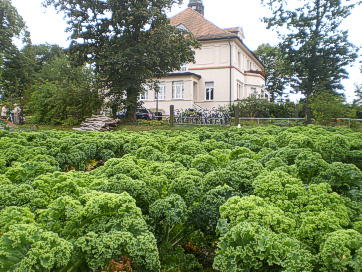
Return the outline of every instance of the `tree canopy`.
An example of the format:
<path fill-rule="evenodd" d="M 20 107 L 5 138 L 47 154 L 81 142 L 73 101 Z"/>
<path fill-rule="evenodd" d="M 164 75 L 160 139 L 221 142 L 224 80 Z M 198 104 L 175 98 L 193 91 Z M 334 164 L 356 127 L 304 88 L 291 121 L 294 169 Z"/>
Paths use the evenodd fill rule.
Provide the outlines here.
<path fill-rule="evenodd" d="M 349 104 L 345 104 L 345 100 L 343 96 L 339 94 L 332 94 L 327 91 L 323 91 L 314 95 L 311 100 L 311 107 L 312 113 L 314 117 L 319 124 L 329 125 L 335 118 L 342 117 L 355 118 L 356 114 L 355 110 L 352 110 Z"/>
<path fill-rule="evenodd" d="M 0 51 L 3 58 L 6 51 L 16 46 L 13 43 L 13 38 L 20 38 L 24 42 L 28 42 L 29 34 L 27 31 L 25 24 L 22 17 L 18 13 L 15 7 L 12 6 L 11 1 L 7 0 L 2 0 L 0 3 Z"/>
<path fill-rule="evenodd" d="M 181 64 L 194 61 L 194 53 L 191 47 L 196 47 L 197 43 L 191 34 L 170 26 L 165 12 L 170 9 L 172 5 L 182 1 L 170 0 L 118 1 L 114 0 L 100 1 L 83 0 L 75 2 L 70 0 L 47 0 L 44 5 L 48 6 L 52 5 L 58 10 L 64 12 L 68 20 L 71 41 L 70 50 L 74 61 L 82 63 L 87 62 L 92 64 L 102 80 L 105 95 L 108 99 L 110 107 L 117 109 L 122 104 L 126 105 L 128 118 L 135 118 L 135 111 L 138 104 L 138 96 L 143 90 L 145 84 L 149 84 L 152 78 L 159 78 L 179 68 Z"/>
<path fill-rule="evenodd" d="M 341 1 L 329 0 L 295 1 L 285 0 L 262 0 L 262 3 L 269 6 L 273 13 L 273 17 L 263 19 L 268 24 L 268 28 L 276 28 L 281 39 L 280 47 L 289 67 L 291 77 L 290 81 L 291 85 L 294 89 L 303 93 L 306 97 L 306 111 L 307 121 L 310 122 L 311 115 L 309 106 L 310 98 L 313 94 L 324 90 L 331 91 L 342 90 L 341 79 L 348 78 L 348 74 L 344 67 L 352 62 L 357 58 L 356 47 L 348 41 L 348 31 L 341 30 L 340 26 L 343 20 L 349 16 L 351 10 L 361 1 L 350 1 L 347 3 Z M 281 27 L 286 27 L 285 32 L 282 32 Z"/>
<path fill-rule="evenodd" d="M 286 88 L 286 81 L 287 77 L 288 69 L 283 60 L 283 56 L 280 49 L 276 46 L 272 46 L 269 44 L 262 44 L 254 52 L 263 63 L 265 68 L 263 70 L 265 74 L 266 80 L 266 84 L 265 82 L 266 89 L 270 95 L 270 101 L 273 103 L 278 96 L 282 96 L 283 92 Z"/>
<path fill-rule="evenodd" d="M 92 68 L 84 66 L 74 67 L 70 63 L 69 58 L 62 49 L 57 46 L 41 45 L 35 48 L 37 62 L 34 68 L 37 70 L 36 79 L 31 87 L 29 87 L 30 101 L 28 109 L 33 113 L 32 122 L 40 124 L 56 124 L 75 125 L 99 110 L 102 104 L 99 94 L 95 76 Z"/>
<path fill-rule="evenodd" d="M 18 74 L 20 69 L 16 69 L 16 66 L 23 64 L 24 59 L 22 57 L 19 50 L 14 43 L 14 39 L 18 39 L 25 44 L 30 44 L 30 36 L 22 17 L 18 13 L 16 9 L 9 0 L 2 0 L 0 3 L 0 89 L 7 92 L 4 94 L 14 96 L 13 90 L 9 90 L 9 87 L 16 85 L 21 81 L 21 75 Z"/>
<path fill-rule="evenodd" d="M 355 103 L 359 104 L 357 105 L 362 105 L 362 84 L 356 84 L 355 95 L 356 96 Z M 362 67 L 360 70 L 361 74 L 362 72 Z"/>

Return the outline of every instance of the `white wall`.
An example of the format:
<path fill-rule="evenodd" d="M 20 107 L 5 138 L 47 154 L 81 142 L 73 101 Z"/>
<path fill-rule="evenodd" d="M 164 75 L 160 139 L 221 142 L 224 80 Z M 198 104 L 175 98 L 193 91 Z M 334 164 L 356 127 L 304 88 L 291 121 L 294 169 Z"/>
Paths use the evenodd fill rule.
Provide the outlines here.
<path fill-rule="evenodd" d="M 192 63 L 186 64 L 187 71 L 202 76 L 200 78 L 190 75 L 175 76 L 163 78 L 160 81 L 166 82 L 166 99 L 163 101 L 159 100 L 159 109 L 163 109 L 169 115 L 169 106 L 174 105 L 176 109 L 182 109 L 193 108 L 195 103 L 205 108 L 211 109 L 220 105 L 224 106 L 230 104 L 230 46 L 227 40 L 214 40 L 202 42 L 202 48 L 195 50 L 195 57 L 196 63 Z M 251 53 L 245 47 L 238 39 L 231 40 L 232 56 L 231 81 L 231 102 L 251 96 L 251 88 L 256 88 L 258 95 L 264 88 L 265 80 L 261 75 L 249 73 L 244 73 L 250 70 L 250 62 L 251 64 L 251 69 L 261 71 L 262 67 Z M 184 80 L 184 98 L 181 100 L 172 99 L 172 81 Z M 214 82 L 214 101 L 206 101 L 206 93 L 205 82 Z M 156 103 L 154 97 L 154 93 L 151 89 L 149 92 L 149 100 L 145 102 L 144 106 L 148 108 L 156 108 Z M 238 83 L 242 88 L 242 97 L 238 91 Z M 240 54 L 240 59 L 238 59 L 238 51 Z M 194 93 L 194 86 L 197 88 Z"/>

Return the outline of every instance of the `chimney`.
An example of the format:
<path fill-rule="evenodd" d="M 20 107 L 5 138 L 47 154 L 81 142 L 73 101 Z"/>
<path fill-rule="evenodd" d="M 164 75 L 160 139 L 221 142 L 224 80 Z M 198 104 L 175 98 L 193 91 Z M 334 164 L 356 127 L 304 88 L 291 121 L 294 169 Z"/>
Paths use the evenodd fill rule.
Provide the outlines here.
<path fill-rule="evenodd" d="M 192 8 L 194 10 L 198 12 L 202 15 L 204 16 L 204 6 L 202 0 L 190 0 L 190 2 L 188 6 Z"/>

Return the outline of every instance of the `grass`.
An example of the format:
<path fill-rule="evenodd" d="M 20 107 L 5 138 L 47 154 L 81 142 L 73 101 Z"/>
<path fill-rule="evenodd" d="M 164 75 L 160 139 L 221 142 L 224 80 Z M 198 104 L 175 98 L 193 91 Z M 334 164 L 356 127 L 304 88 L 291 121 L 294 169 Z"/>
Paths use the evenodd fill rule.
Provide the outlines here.
<path fill-rule="evenodd" d="M 19 125 L 18 128 L 20 130 L 31 130 L 32 126 L 35 132 L 36 131 L 51 130 L 55 129 L 56 130 L 68 131 L 72 130 L 73 127 L 69 126 L 57 125 L 37 125 L 25 124 L 23 125 Z"/>

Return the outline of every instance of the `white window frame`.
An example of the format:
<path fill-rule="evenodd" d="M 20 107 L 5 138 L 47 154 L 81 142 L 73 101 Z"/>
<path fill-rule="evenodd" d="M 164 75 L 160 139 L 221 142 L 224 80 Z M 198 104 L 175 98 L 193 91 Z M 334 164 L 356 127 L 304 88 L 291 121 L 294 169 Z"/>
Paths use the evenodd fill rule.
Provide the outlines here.
<path fill-rule="evenodd" d="M 146 84 L 146 86 L 144 86 L 144 90 L 141 94 L 140 92 L 139 99 L 139 100 L 144 101 L 148 101 L 148 92 L 149 88 Z"/>
<path fill-rule="evenodd" d="M 161 82 L 158 86 L 159 88 L 157 93 L 155 90 L 155 100 L 165 100 L 166 96 L 166 84 L 165 82 Z"/>
<path fill-rule="evenodd" d="M 214 99 L 215 91 L 214 87 L 214 83 L 213 81 L 211 82 L 205 82 L 205 101 L 213 101 Z"/>
<path fill-rule="evenodd" d="M 251 88 L 251 95 L 257 97 L 258 96 L 257 89 L 258 88 L 252 87 Z"/>
<path fill-rule="evenodd" d="M 242 83 L 238 82 L 237 85 L 237 98 L 240 100 L 244 99 L 243 87 L 244 87 Z"/>
<path fill-rule="evenodd" d="M 265 99 L 266 98 L 265 93 L 265 92 L 262 88 L 260 91 L 260 98 Z"/>
<path fill-rule="evenodd" d="M 237 60 L 238 64 L 237 62 L 238 68 L 239 69 L 241 70 L 242 64 L 240 63 L 242 63 L 241 59 L 242 55 L 241 57 L 241 53 L 242 52 L 238 51 L 238 59 Z"/>
<path fill-rule="evenodd" d="M 184 82 L 182 81 L 173 81 L 172 84 L 172 99 L 184 99 Z"/>

